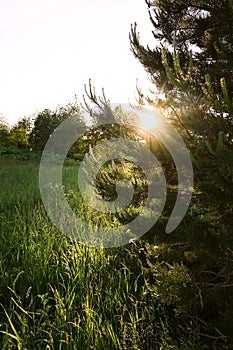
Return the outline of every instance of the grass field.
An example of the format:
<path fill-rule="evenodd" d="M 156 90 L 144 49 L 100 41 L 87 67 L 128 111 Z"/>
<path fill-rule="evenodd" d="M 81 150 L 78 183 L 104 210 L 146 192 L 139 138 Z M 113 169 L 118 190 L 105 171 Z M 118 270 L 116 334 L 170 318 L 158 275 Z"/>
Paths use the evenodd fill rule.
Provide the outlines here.
<path fill-rule="evenodd" d="M 23 160 L 13 155 L 2 155 L 0 159 L 0 177 L 1 181 L 0 204 L 0 230 L 1 234 L 0 249 L 0 350 L 68 349 L 72 350 L 91 349 L 101 350 L 106 349 L 178 349 L 174 337 L 174 330 L 167 314 L 166 308 L 153 291 L 148 287 L 140 254 L 144 247 L 140 242 L 114 249 L 96 249 L 73 242 L 55 228 L 46 214 L 41 202 L 38 183 L 39 158 Z M 64 169 L 67 192 L 74 188 L 77 165 L 69 161 Z M 188 336 L 184 340 L 181 349 L 199 349 L 198 342 Z"/>

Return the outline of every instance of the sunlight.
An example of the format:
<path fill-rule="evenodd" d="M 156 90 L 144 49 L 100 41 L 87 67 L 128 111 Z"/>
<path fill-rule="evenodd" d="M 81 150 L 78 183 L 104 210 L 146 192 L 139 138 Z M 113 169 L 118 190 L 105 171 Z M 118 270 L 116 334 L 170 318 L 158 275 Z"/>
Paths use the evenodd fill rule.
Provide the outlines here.
<path fill-rule="evenodd" d="M 155 113 L 151 114 L 152 113 L 148 113 L 142 117 L 141 115 L 139 119 L 141 125 L 143 129 L 145 129 L 149 131 L 153 129 L 157 129 L 161 127 L 162 127 L 162 121 L 159 116 Z"/>

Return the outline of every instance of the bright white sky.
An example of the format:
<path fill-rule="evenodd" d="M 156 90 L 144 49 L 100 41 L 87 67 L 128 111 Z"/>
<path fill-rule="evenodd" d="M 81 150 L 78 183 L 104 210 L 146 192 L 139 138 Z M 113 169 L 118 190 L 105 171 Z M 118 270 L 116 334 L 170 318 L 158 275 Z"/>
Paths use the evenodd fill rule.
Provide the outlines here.
<path fill-rule="evenodd" d="M 52 109 L 59 105 L 64 105 L 76 95 L 81 102 L 84 91 L 84 85 L 91 78 L 96 90 L 100 93 L 103 86 L 107 97 L 113 103 L 134 102 L 136 79 L 139 78 L 139 85 L 146 91 L 149 86 L 149 80 L 141 65 L 134 57 L 131 51 L 128 37 L 131 23 L 137 22 L 142 40 L 145 44 L 153 42 L 152 28 L 144 0 L 0 0 L 0 45 L 1 49 L 0 62 L 0 111 L 6 118 L 10 124 L 15 123 L 21 117 L 31 115 L 46 108 Z"/>

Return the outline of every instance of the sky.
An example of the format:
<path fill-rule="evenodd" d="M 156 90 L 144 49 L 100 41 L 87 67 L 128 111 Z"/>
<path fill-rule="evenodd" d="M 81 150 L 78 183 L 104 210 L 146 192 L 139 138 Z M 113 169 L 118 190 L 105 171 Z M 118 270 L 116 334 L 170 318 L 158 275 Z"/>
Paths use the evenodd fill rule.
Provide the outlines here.
<path fill-rule="evenodd" d="M 106 96 L 112 103 L 135 102 L 136 80 L 146 93 L 150 85 L 148 77 L 142 66 L 136 59 L 130 50 L 129 35 L 131 23 L 137 22 L 142 42 L 146 44 L 153 43 L 152 27 L 144 0 L 0 0 L 0 115 L 4 116 L 11 125 L 24 116 L 32 116 L 46 108 L 53 109 L 60 105 L 65 105 L 76 96 L 81 102 L 85 83 L 86 85 L 90 78 L 98 93 L 104 88 Z"/>

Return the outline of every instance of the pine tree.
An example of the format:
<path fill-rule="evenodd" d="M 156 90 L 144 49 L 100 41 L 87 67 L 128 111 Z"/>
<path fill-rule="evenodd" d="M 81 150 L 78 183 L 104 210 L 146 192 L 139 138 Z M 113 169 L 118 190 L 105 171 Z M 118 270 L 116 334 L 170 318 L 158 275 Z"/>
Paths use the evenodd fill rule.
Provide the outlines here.
<path fill-rule="evenodd" d="M 160 47 L 172 48 L 175 46 L 180 55 L 182 63 L 186 63 L 190 50 L 195 51 L 194 60 L 194 67 L 197 66 L 196 77 L 198 81 L 203 83 L 204 76 L 208 72 L 214 72 L 217 84 L 221 77 L 225 77 L 230 90 L 233 84 L 229 76 L 233 71 L 233 63 L 232 59 L 233 47 L 233 28 L 232 24 L 233 16 L 233 4 L 232 0 L 206 0 L 145 0 L 150 9 L 149 10 L 150 19 L 154 27 L 153 35 L 157 42 L 155 49 L 141 46 L 136 30 L 136 25 L 132 27 L 131 36 L 132 49 L 135 55 L 143 64 L 148 71 L 152 74 L 156 74 L 157 82 L 162 87 L 167 80 L 163 67 L 161 63 Z M 172 55 L 171 53 L 168 60 L 172 61 Z"/>
<path fill-rule="evenodd" d="M 232 205 L 233 201 L 233 85 L 233 0 L 160 0 L 154 1 L 146 0 L 149 10 L 150 19 L 154 27 L 155 48 L 144 47 L 140 42 L 136 24 L 131 28 L 130 41 L 133 53 L 149 74 L 157 89 L 155 96 L 146 98 L 148 102 L 161 108 L 174 125 L 178 128 L 184 139 L 192 157 L 195 174 L 195 190 L 191 207 L 181 226 L 169 237 L 162 235 L 157 238 L 160 245 L 159 249 L 150 248 L 148 260 L 155 254 L 155 259 L 168 262 L 165 269 L 159 270 L 157 265 L 149 264 L 152 271 L 154 266 L 156 278 L 164 279 L 166 269 L 172 273 L 176 272 L 176 276 L 181 282 L 183 277 L 176 264 L 187 269 L 191 281 L 185 288 L 171 289 L 175 301 L 172 306 L 176 309 L 180 307 L 182 316 L 192 313 L 200 320 L 200 335 L 204 341 L 215 339 L 218 344 L 216 348 L 224 348 L 224 340 L 227 348 L 233 343 L 230 311 L 233 306 L 233 241 L 232 237 L 233 215 Z M 166 301 L 169 297 L 168 288 L 165 292 L 161 292 Z M 187 294 L 193 297 L 192 304 L 188 299 Z"/>
<path fill-rule="evenodd" d="M 144 47 L 140 42 L 136 24 L 132 26 L 130 38 L 131 48 L 136 58 L 140 61 L 151 76 L 152 80 L 159 91 L 164 93 L 166 100 L 159 100 L 160 105 L 171 109 L 173 118 L 178 119 L 178 123 L 196 136 L 210 136 L 210 126 L 215 141 L 217 140 L 219 131 L 232 131 L 232 118 L 226 118 L 226 111 L 216 104 L 211 106 L 212 100 L 207 100 L 203 93 L 203 86 L 207 85 L 212 98 L 219 97 L 227 86 L 228 94 L 227 99 L 232 105 L 233 91 L 233 24 L 233 0 L 210 0 L 206 1 L 200 0 L 159 0 L 155 1 L 145 0 L 149 8 L 150 19 L 154 27 L 153 34 L 155 38 L 155 48 Z M 225 141 L 232 143 L 227 136 Z M 174 108 L 177 114 L 174 115 Z M 232 106 L 230 112 L 232 113 Z"/>

